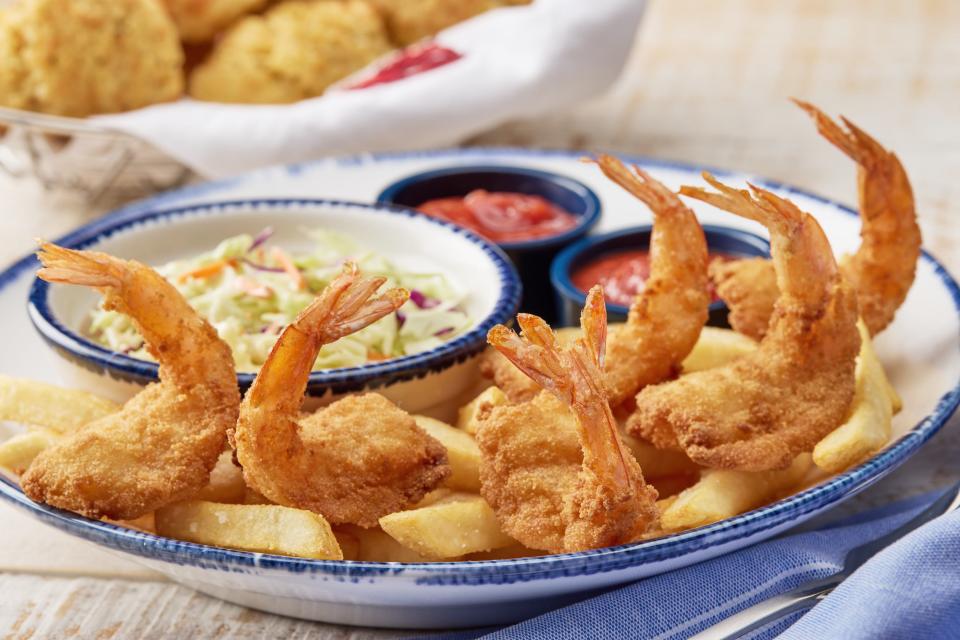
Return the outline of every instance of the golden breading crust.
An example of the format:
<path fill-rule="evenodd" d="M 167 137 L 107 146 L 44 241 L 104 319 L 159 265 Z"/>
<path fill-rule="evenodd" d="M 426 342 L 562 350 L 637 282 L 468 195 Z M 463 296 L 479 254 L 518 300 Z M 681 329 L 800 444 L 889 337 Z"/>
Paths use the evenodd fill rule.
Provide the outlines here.
<path fill-rule="evenodd" d="M 26 0 L 11 9 L 2 31 L 0 47 L 0 104 L 61 115 L 81 117 L 92 114 L 124 111 L 178 98 L 183 90 L 183 54 L 173 23 L 158 0 Z"/>
<path fill-rule="evenodd" d="M 260 10 L 267 6 L 269 0 L 163 0 L 176 26 L 181 38 L 184 42 L 195 43 L 207 42 L 242 17 Z"/>
<path fill-rule="evenodd" d="M 371 5 L 360 0 L 287 0 L 262 15 L 246 17 L 233 26 L 216 46 L 209 59 L 195 70 L 190 78 L 190 94 L 201 100 L 235 103 L 288 103 L 320 95 L 330 85 L 364 66 L 391 48 L 382 18 Z"/>
<path fill-rule="evenodd" d="M 24 46 L 22 33 L 18 27 L 18 14 L 12 10 L 0 11 L 0 105 L 20 109 L 30 110 L 36 108 L 34 99 L 28 83 L 28 73 L 21 53 Z"/>
<path fill-rule="evenodd" d="M 372 0 L 386 19 L 391 38 L 397 45 L 404 46 L 435 34 L 443 29 L 495 8 L 511 5 L 529 4 L 530 0 Z"/>
<path fill-rule="evenodd" d="M 568 519 L 564 513 L 577 488 L 583 459 L 583 455 L 575 417 L 563 403 L 548 393 L 540 393 L 530 401 L 519 404 L 496 407 L 482 423 L 476 438 L 482 451 L 481 476 L 482 495 L 497 513 L 504 532 L 531 548 L 555 552 L 563 552 Z"/>

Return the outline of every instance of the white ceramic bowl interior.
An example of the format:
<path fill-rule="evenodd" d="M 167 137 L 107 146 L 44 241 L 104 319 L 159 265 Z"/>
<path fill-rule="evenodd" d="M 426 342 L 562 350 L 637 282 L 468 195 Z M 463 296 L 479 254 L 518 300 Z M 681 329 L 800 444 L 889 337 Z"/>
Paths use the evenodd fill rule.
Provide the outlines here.
<path fill-rule="evenodd" d="M 460 348 L 462 359 L 442 368 L 429 365 L 433 351 L 391 361 L 397 363 L 407 359 L 423 361 L 415 377 L 386 384 L 377 389 L 409 411 L 431 411 L 472 390 L 476 380 L 476 354 L 483 341 L 476 327 L 509 320 L 515 310 L 505 288 L 515 287 L 515 276 L 506 270 L 498 249 L 470 234 L 422 216 L 384 206 L 314 201 L 252 201 L 232 204 L 210 205 L 156 213 L 137 221 L 90 232 L 82 247 L 153 265 L 190 257 L 211 249 L 224 239 L 244 232 L 254 235 L 268 226 L 275 230 L 270 242 L 291 252 L 309 251 L 313 244 L 306 231 L 321 228 L 351 236 L 364 248 L 385 256 L 398 266 L 416 272 L 442 272 L 457 289 L 466 294 L 464 305 L 474 323 L 473 338 Z M 79 286 L 53 285 L 48 288 L 49 313 L 73 333 L 83 336 L 89 312 L 100 302 L 97 291 Z M 140 386 L 77 364 L 74 358 L 59 358 L 68 379 L 77 386 L 124 400 Z M 321 397 L 326 403 L 339 394 L 328 392 Z M 123 362 L 111 362 L 106 366 L 122 368 Z M 357 367 L 355 376 L 362 377 L 365 367 Z"/>

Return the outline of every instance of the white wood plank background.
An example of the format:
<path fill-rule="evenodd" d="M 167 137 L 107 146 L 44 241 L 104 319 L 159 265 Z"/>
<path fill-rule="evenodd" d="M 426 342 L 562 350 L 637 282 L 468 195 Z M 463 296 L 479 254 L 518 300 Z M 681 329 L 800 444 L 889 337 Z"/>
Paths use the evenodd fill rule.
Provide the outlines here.
<path fill-rule="evenodd" d="M 854 170 L 848 161 L 816 135 L 806 117 L 785 99 L 792 95 L 813 101 L 832 114 L 844 113 L 898 152 L 914 181 L 926 246 L 954 271 L 960 273 L 960 231 L 954 222 L 960 195 L 960 2 L 949 0 L 780 0 L 774 3 L 763 0 L 653 0 L 629 64 L 617 86 L 606 95 L 567 111 L 507 125 L 475 138 L 471 143 L 618 150 L 747 171 L 788 182 L 851 203 L 855 200 Z M 361 630 L 290 620 L 229 605 L 172 584 L 146 570 L 38 524 L 8 506 L 0 504 L 0 629 L 10 638 L 163 638 L 172 637 L 291 638 L 396 638 L 395 632 Z M 0 216 L 0 262 L 6 263 L 22 254 L 35 236 L 53 237 L 104 211 L 112 202 L 92 209 L 71 198 L 50 199 L 35 185 L 0 177 L 4 214 Z M 846 512 L 936 487 L 957 476 L 960 444 L 956 418 L 934 442 L 903 468 L 843 508 Z"/>

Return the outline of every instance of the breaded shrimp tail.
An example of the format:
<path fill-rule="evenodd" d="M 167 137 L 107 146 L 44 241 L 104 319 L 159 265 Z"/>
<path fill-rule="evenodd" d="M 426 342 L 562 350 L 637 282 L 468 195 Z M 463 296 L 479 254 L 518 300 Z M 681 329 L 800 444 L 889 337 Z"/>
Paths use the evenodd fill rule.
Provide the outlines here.
<path fill-rule="evenodd" d="M 632 302 L 626 323 L 612 330 L 606 349 L 607 364 L 603 376 L 610 404 L 616 408 L 630 400 L 642 388 L 674 377 L 680 370 L 682 362 L 693 348 L 707 319 L 710 301 L 707 270 L 708 252 L 705 236 L 694 213 L 668 188 L 638 166 L 629 167 L 613 156 L 599 154 L 594 161 L 606 176 L 645 204 L 652 211 L 654 222 L 650 243 L 651 273 L 642 290 Z M 494 351 L 486 355 L 482 363 L 482 373 L 494 380 L 513 402 L 530 401 L 539 391 L 539 386 Z"/>
<path fill-rule="evenodd" d="M 886 328 L 905 299 L 913 283 L 922 241 L 916 214 L 913 192 L 906 172 L 895 154 L 887 150 L 869 135 L 846 118 L 840 117 L 846 131 L 811 104 L 795 100 L 814 120 L 820 133 L 857 164 L 858 196 L 861 220 L 861 246 L 855 254 L 842 262 L 841 269 L 857 291 L 861 314 L 871 334 L 875 335 Z"/>
<path fill-rule="evenodd" d="M 840 268 L 857 292 L 861 314 L 871 334 L 875 335 L 888 326 L 912 286 L 921 249 L 921 234 L 917 220 L 913 194 L 908 177 L 898 158 L 861 129 L 845 118 L 841 118 L 843 128 L 810 103 L 793 101 L 812 117 L 821 135 L 857 163 L 858 195 L 861 223 L 861 245 L 855 254 L 844 258 Z M 717 286 L 718 295 L 730 306 L 730 323 L 738 331 L 760 340 L 767 329 L 777 295 L 773 265 L 757 259 L 716 264 L 709 273 Z"/>
<path fill-rule="evenodd" d="M 631 304 L 626 324 L 612 333 L 607 350 L 607 364 L 604 379 L 612 407 L 632 398 L 642 387 L 669 379 L 679 373 L 682 362 L 693 348 L 708 317 L 710 301 L 708 286 L 708 250 L 704 233 L 693 211 L 673 192 L 636 165 L 630 169 L 614 157 L 602 154 L 595 161 L 605 175 L 649 207 L 654 218 L 650 247 L 651 255 L 651 273 L 642 290 Z"/>
<path fill-rule="evenodd" d="M 526 430 L 551 432 L 550 414 L 543 411 L 550 403 L 542 393 L 526 406 L 504 407 L 482 424 L 478 437 L 483 457 L 481 468 L 482 493 L 494 509 L 506 532 L 529 546 L 555 551 L 576 551 L 630 542 L 642 536 L 657 521 L 656 491 L 645 482 L 641 470 L 620 437 L 603 385 L 601 370 L 606 338 L 606 313 L 600 286 L 590 291 L 581 320 L 583 335 L 571 348 L 560 348 L 552 331 L 541 318 L 526 314 L 517 315 L 523 333 L 519 336 L 500 324 L 489 332 L 488 341 L 544 389 L 571 408 L 576 419 L 582 456 L 564 446 L 540 447 L 535 439 L 523 435 Z M 504 418 L 512 417 L 519 410 L 527 418 L 540 417 L 541 421 L 517 426 L 502 440 L 496 436 Z M 565 412 L 556 410 L 551 417 L 560 419 Z"/>
<path fill-rule="evenodd" d="M 695 461 L 709 467 L 755 471 L 785 468 L 797 454 L 808 450 L 843 421 L 854 394 L 854 366 L 861 342 L 856 326 L 858 311 L 855 293 L 840 273 L 827 240 L 814 218 L 771 192 L 751 186 L 752 194 L 725 186 L 707 173 L 703 176 L 718 192 L 684 186 L 680 192 L 764 225 L 770 230 L 773 259 L 780 295 L 776 303 L 770 327 L 758 350 L 728 365 L 690 374 L 677 380 L 644 389 L 638 394 L 636 411 L 628 421 L 627 430 L 648 439 L 661 448 L 680 447 Z"/>
<path fill-rule="evenodd" d="M 211 471 L 225 445 L 227 429 L 235 425 L 240 401 L 231 350 L 170 283 L 150 268 L 136 262 L 122 260 L 103 253 L 71 250 L 44 242 L 38 255 L 44 266 L 37 275 L 47 281 L 96 287 L 104 294 L 104 307 L 129 315 L 160 364 L 159 383 L 148 385 L 125 405 L 120 412 L 85 425 L 38 455 L 21 479 L 24 492 L 33 499 L 96 518 L 133 519 L 201 489 L 208 482 Z"/>
<path fill-rule="evenodd" d="M 346 397 L 306 418 L 299 415 L 304 393 L 320 347 L 368 326 L 398 308 L 408 299 L 408 291 L 394 288 L 376 297 L 386 278 L 360 276 L 354 265 L 349 265 L 296 320 L 283 331 L 245 398 L 232 439 L 248 485 L 278 504 L 315 511 L 334 523 L 350 523 L 368 527 L 377 525 L 378 519 L 422 498 L 450 473 L 445 448 L 419 428 L 412 417 L 376 393 Z"/>

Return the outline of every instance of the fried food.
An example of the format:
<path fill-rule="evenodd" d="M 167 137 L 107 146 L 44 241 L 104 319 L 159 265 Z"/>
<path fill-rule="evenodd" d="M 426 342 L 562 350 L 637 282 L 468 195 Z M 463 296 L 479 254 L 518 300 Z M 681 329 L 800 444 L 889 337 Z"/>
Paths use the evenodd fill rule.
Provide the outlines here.
<path fill-rule="evenodd" d="M 19 27 L 19 13 L 0 7 L 0 106 L 26 110 L 40 110 L 29 76 L 29 72 L 22 54 L 25 45 L 22 31 Z"/>
<path fill-rule="evenodd" d="M 478 431 L 480 422 L 486 418 L 493 407 L 509 403 L 508 399 L 498 387 L 492 386 L 486 389 L 466 405 L 459 409 L 456 427 L 472 435 Z"/>
<path fill-rule="evenodd" d="M 191 498 L 211 502 L 231 504 L 239 504 L 244 503 L 247 497 L 247 488 L 243 478 L 242 469 L 233 461 L 233 451 L 228 448 L 220 456 L 211 472 L 209 483 Z"/>
<path fill-rule="evenodd" d="M 117 412 L 122 406 L 96 395 L 77 390 L 68 389 L 49 384 L 0 375 L 0 419 L 31 425 L 46 427 L 60 433 L 68 433 L 95 420 Z"/>
<path fill-rule="evenodd" d="M 19 475 L 23 473 L 40 453 L 57 442 L 59 438 L 59 434 L 53 430 L 42 427 L 14 435 L 0 444 L 0 469 L 4 469 L 15 475 Z"/>
<path fill-rule="evenodd" d="M 774 307 L 779 296 L 776 273 L 772 262 L 765 258 L 745 258 L 726 261 L 713 261 L 709 268 L 709 276 L 715 284 L 718 295 L 729 308 L 728 322 L 736 331 L 755 340 L 761 340 L 766 333 Z"/>
<path fill-rule="evenodd" d="M 664 506 L 661 515 L 661 525 L 665 531 L 679 531 L 705 525 L 735 516 L 773 501 L 777 498 L 796 489 L 812 466 L 810 454 L 806 453 L 797 456 L 786 469 L 760 472 L 752 472 L 728 470 L 706 470 L 699 482 L 679 493 L 674 500 Z"/>
<path fill-rule="evenodd" d="M 240 399 L 231 352 L 212 327 L 193 310 L 171 284 L 147 266 L 96 252 L 76 251 L 45 243 L 37 255 L 45 267 L 37 273 L 43 280 L 98 288 L 104 296 L 104 306 L 130 316 L 159 364 L 159 382 L 147 386 L 116 412 L 77 428 L 38 455 L 21 479 L 23 490 L 31 499 L 95 518 L 134 519 L 171 502 L 188 497 L 206 485 L 216 461 L 226 445 L 226 431 L 236 423 Z"/>
<path fill-rule="evenodd" d="M 697 343 L 682 364 L 683 373 L 706 370 L 727 364 L 756 350 L 757 342 L 746 336 L 731 330 L 709 326 L 703 328 Z"/>
<path fill-rule="evenodd" d="M 651 271 L 643 290 L 631 305 L 626 323 L 611 332 L 605 360 L 604 382 L 611 405 L 616 406 L 635 395 L 640 389 L 677 375 L 683 361 L 695 346 L 708 316 L 710 300 L 707 271 L 708 251 L 705 236 L 694 214 L 674 193 L 637 166 L 631 171 L 618 159 L 605 155 L 598 155 L 597 163 L 606 176 L 646 204 L 653 212 L 654 222 L 650 241 Z"/>
<path fill-rule="evenodd" d="M 375 562 L 397 562 L 416 563 L 433 562 L 437 559 L 423 556 L 402 544 L 378 527 L 370 528 L 364 528 L 353 525 L 339 525 L 335 530 L 338 539 L 347 535 L 357 540 L 356 560 Z M 346 549 L 343 553 L 346 557 Z"/>
<path fill-rule="evenodd" d="M 295 321 L 284 330 L 245 397 L 232 439 L 248 485 L 275 503 L 317 512 L 333 523 L 351 523 L 367 527 L 376 526 L 379 518 L 417 501 L 443 481 L 450 473 L 445 447 L 419 428 L 413 418 L 382 396 L 374 393 L 346 397 L 302 419 L 299 412 L 312 367 L 320 347 L 361 329 L 399 308 L 408 299 L 408 291 L 394 288 L 375 298 L 385 277 L 361 277 L 350 264 Z"/>
<path fill-rule="evenodd" d="M 858 326 L 861 334 L 862 343 L 856 366 L 856 388 L 854 401 L 846 421 L 822 439 L 813 450 L 813 461 L 820 468 L 829 473 L 838 473 L 862 461 L 881 449 L 890 439 L 892 432 L 892 416 L 900 409 L 900 400 L 890 384 L 875 352 L 865 323 L 861 321 Z"/>
<path fill-rule="evenodd" d="M 451 559 L 470 553 L 490 551 L 514 545 L 516 541 L 502 532 L 493 510 L 480 496 L 464 493 L 456 493 L 426 507 L 398 512 L 380 518 L 380 525 L 383 530 L 402 545 L 427 558 L 442 559 Z"/>
<path fill-rule="evenodd" d="M 677 380 L 646 388 L 636 396 L 637 408 L 626 424 L 629 432 L 647 439 L 660 448 L 682 448 L 695 462 L 713 468 L 759 471 L 786 468 L 799 453 L 811 450 L 819 440 L 842 423 L 853 399 L 855 360 L 861 344 L 856 326 L 858 310 L 854 288 L 841 276 L 829 244 L 816 220 L 789 201 L 751 185 L 752 193 L 727 187 L 705 172 L 704 178 L 720 192 L 714 194 L 700 188 L 683 187 L 680 192 L 766 226 L 771 234 L 773 260 L 781 291 L 768 332 L 757 350 L 725 366 L 692 373 Z"/>
<path fill-rule="evenodd" d="M 611 330 L 605 358 L 604 383 L 611 406 L 617 407 L 647 385 L 661 382 L 678 374 L 683 361 L 693 348 L 708 317 L 710 300 L 707 271 L 708 252 L 704 233 L 692 211 L 671 191 L 636 165 L 630 170 L 619 159 L 601 153 L 595 161 L 606 176 L 646 204 L 653 212 L 654 222 L 650 243 L 651 272 L 643 290 L 631 305 L 626 323 Z M 490 355 L 483 365 L 483 370 L 514 403 L 529 400 L 540 391 L 532 380 L 522 377 L 503 357 Z"/>
<path fill-rule="evenodd" d="M 656 491 L 644 481 L 643 473 L 621 439 L 604 390 L 601 366 L 606 346 L 606 314 L 601 287 L 593 287 L 580 320 L 584 334 L 571 347 L 561 348 L 553 332 L 540 318 L 526 314 L 518 315 L 521 337 L 501 324 L 489 331 L 488 341 L 526 374 L 547 390 L 528 403 L 496 407 L 480 427 L 477 438 L 482 452 L 481 475 L 482 495 L 491 504 L 505 532 L 529 547 L 555 552 L 576 551 L 630 542 L 644 535 L 657 521 Z M 564 413 L 550 410 L 557 402 L 572 409 L 576 430 L 556 428 Z"/>
<path fill-rule="evenodd" d="M 513 5 L 529 4 L 530 0 L 371 0 L 377 9 L 384 15 L 391 39 L 396 45 L 405 46 L 435 34 L 448 27 L 495 8 Z"/>
<path fill-rule="evenodd" d="M 199 500 L 192 500 L 163 507 L 156 514 L 156 530 L 161 535 L 198 543 L 256 552 L 319 559 L 343 560 L 343 554 L 328 522 L 319 514 L 275 505 L 237 505 L 221 504 Z"/>
<path fill-rule="evenodd" d="M 261 15 L 247 16 L 231 27 L 216 44 L 209 58 L 194 70 L 189 81 L 189 94 L 200 100 L 233 103 L 290 103 L 320 95 L 333 83 L 360 69 L 390 49 L 383 20 L 374 8 L 361 0 L 286 0 Z"/>
<path fill-rule="evenodd" d="M 200 43 L 210 41 L 221 31 L 228 27 L 242 17 L 260 10 L 267 6 L 270 0 L 163 0 L 175 24 L 182 41 L 190 43 Z"/>
<path fill-rule="evenodd" d="M 873 336 L 891 323 L 912 285 L 921 248 L 921 236 L 910 182 L 899 158 L 847 119 L 841 118 L 846 131 L 813 105 L 796 101 L 814 120 L 821 135 L 858 164 L 858 194 L 861 223 L 861 244 L 854 256 L 845 256 L 841 263 L 841 270 L 857 291 L 861 315 Z M 730 322 L 735 329 L 758 339 L 765 333 L 776 296 L 776 280 L 770 263 L 752 260 L 732 262 L 715 267 L 711 274 L 717 284 L 718 293 L 731 309 Z"/>
<path fill-rule="evenodd" d="M 0 22 L 0 104 L 60 115 L 81 117 L 96 113 L 118 112 L 176 99 L 183 93 L 183 52 L 173 23 L 159 0 L 24 0 L 6 10 L 7 14 Z"/>
<path fill-rule="evenodd" d="M 429 417 L 417 415 L 414 418 L 418 427 L 443 445 L 447 452 L 448 461 L 451 472 L 445 481 L 445 486 L 458 490 L 477 493 L 480 489 L 479 469 L 481 455 L 478 445 L 471 435 L 450 425 Z"/>

